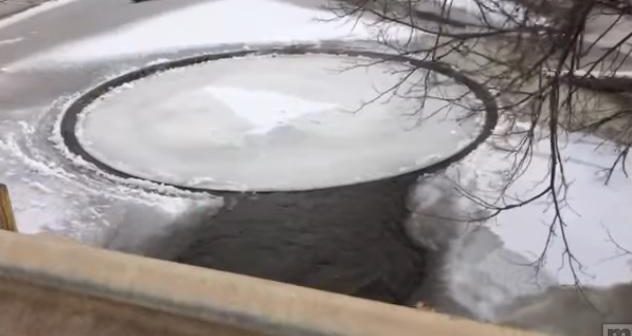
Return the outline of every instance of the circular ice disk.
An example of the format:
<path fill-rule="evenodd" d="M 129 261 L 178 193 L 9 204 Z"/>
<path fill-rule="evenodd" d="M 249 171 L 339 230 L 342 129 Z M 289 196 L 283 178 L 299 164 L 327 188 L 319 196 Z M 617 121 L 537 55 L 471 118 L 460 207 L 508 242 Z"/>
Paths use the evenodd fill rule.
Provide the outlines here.
<path fill-rule="evenodd" d="M 480 132 L 482 118 L 468 118 L 474 104 L 481 105 L 467 87 L 439 74 L 418 70 L 411 73 L 411 66 L 403 63 L 379 62 L 359 57 L 332 55 L 308 54 L 304 55 L 264 55 L 222 59 L 169 70 L 122 85 L 101 96 L 80 113 L 75 130 L 78 141 L 85 151 L 108 166 L 133 176 L 191 188 L 261 191 L 317 189 L 380 179 L 418 170 L 454 155 L 472 143 Z"/>

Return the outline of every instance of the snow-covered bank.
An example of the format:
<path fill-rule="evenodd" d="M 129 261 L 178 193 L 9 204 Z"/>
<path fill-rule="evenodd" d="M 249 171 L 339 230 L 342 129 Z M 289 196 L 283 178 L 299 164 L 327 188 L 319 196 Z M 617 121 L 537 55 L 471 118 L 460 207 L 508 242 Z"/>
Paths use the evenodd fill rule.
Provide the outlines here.
<path fill-rule="evenodd" d="M 207 46 L 215 46 L 223 44 L 277 42 L 300 42 L 330 39 L 354 39 L 371 38 L 379 34 L 409 37 L 410 29 L 376 24 L 369 21 L 351 19 L 339 21 L 331 11 L 324 9 L 306 8 L 275 0 L 250 1 L 246 0 L 222 0 L 202 3 L 164 14 L 118 28 L 114 31 L 59 46 L 46 52 L 18 62 L 13 67 L 45 66 L 57 63 L 87 62 L 108 59 L 114 59 L 131 55 L 141 56 L 153 53 Z"/>
<path fill-rule="evenodd" d="M 408 223 L 409 231 L 423 245 L 444 250 L 444 278 L 447 295 L 482 319 L 494 321 L 500 308 L 520 296 L 544 292 L 547 287 L 555 284 L 570 285 L 576 284 L 558 227 L 553 236 L 542 264 L 536 263 L 546 247 L 550 224 L 554 211 L 549 198 L 543 198 L 530 204 L 503 212 L 491 220 L 467 222 L 487 215 L 491 212 L 475 203 L 458 190 L 462 188 L 478 196 L 494 196 L 507 179 L 503 173 L 513 165 L 510 157 L 487 144 L 482 146 L 463 161 L 452 166 L 444 173 L 423 177 L 419 183 L 412 206 L 416 213 Z M 568 205 L 562 209 L 570 250 L 582 265 L 574 265 L 581 285 L 607 286 L 632 280 L 632 255 L 623 250 L 632 251 L 631 211 L 628 203 L 632 197 L 632 181 L 620 170 L 615 171 L 608 185 L 604 185 L 607 165 L 615 160 L 618 153 L 614 146 L 607 144 L 597 147 L 604 140 L 578 133 L 568 135 L 562 150 L 566 176 L 571 185 L 567 198 Z M 506 193 L 519 199 L 526 199 L 546 187 L 548 167 L 548 138 L 538 142 L 530 167 Z M 632 163 L 628 157 L 628 167 Z"/>
<path fill-rule="evenodd" d="M 189 242 L 191 232 L 201 225 L 207 225 L 210 217 L 223 205 L 221 199 L 210 196 L 163 189 L 164 195 L 121 184 L 100 176 L 83 171 L 80 164 L 59 156 L 49 148 L 51 139 L 43 129 L 50 129 L 51 124 L 37 122 L 7 121 L 0 121 L 0 179 L 9 186 L 19 231 L 27 234 L 46 232 L 70 237 L 87 244 L 161 258 L 174 258 L 179 252 L 179 248 Z M 52 111 L 51 107 L 37 107 L 38 111 Z"/>
<path fill-rule="evenodd" d="M 48 1 L 44 1 L 40 4 L 32 7 L 23 11 L 0 20 L 0 29 L 16 23 L 33 17 L 37 15 L 63 6 L 69 3 L 73 2 L 78 0 L 52 0 Z M 5 10 L 9 10 L 11 6 L 16 6 L 13 4 L 8 4 L 2 3 L 0 6 L 5 6 L 8 8 Z M 0 9 L 0 17 L 3 16 Z M 17 8 L 15 9 L 21 10 L 21 8 Z M 30 3 L 28 6 L 32 6 Z"/>
<path fill-rule="evenodd" d="M 0 47 L 5 46 L 11 45 L 12 44 L 17 43 L 25 39 L 22 37 L 18 37 L 16 38 L 8 39 L 4 40 L 0 40 Z"/>
<path fill-rule="evenodd" d="M 466 165 L 457 163 L 455 167 L 450 167 L 447 173 L 439 173 L 421 177 L 412 195 L 410 207 L 413 213 L 406 223 L 407 230 L 414 240 L 434 251 L 434 258 L 438 258 L 439 270 L 425 287 L 431 289 L 422 289 L 416 300 L 427 301 L 442 312 L 458 315 L 465 313 L 480 320 L 493 321 L 497 320 L 497 309 L 520 296 L 539 293 L 556 282 L 547 269 L 540 271 L 530 265 L 531 261 L 528 257 L 513 250 L 511 245 L 505 244 L 504 237 L 497 234 L 483 222 L 470 220 L 483 217 L 487 212 L 462 194 L 456 187 L 455 174 L 461 173 L 467 175 L 457 183 L 464 183 L 463 187 L 475 192 L 480 188 L 476 179 L 471 179 L 472 173 Z M 484 148 L 480 148 L 477 153 L 495 156 Z M 456 167 L 464 168 L 459 171 Z"/>
<path fill-rule="evenodd" d="M 629 202 L 632 198 L 632 180 L 620 169 L 615 170 L 607 186 L 605 172 L 614 161 L 619 153 L 614 146 L 595 137 L 577 133 L 569 135 L 562 150 L 562 155 L 565 162 L 565 174 L 571 185 L 566 200 L 568 205 L 561 210 L 567 224 L 567 232 L 571 250 L 583 266 L 577 273 L 584 284 L 605 285 L 632 280 L 632 255 L 622 255 L 616 244 L 631 250 L 632 234 L 630 228 L 632 217 Z M 551 206 L 551 200 L 547 198 L 531 204 L 502 213 L 490 227 L 505 240 L 506 245 L 523 254 L 533 257 L 538 256 L 543 250 L 554 210 Z M 529 170 L 525 175 L 518 179 L 510 193 L 524 197 L 545 186 L 548 169 L 548 140 L 543 140 L 536 146 L 537 151 Z M 558 231 L 547 254 L 546 263 L 548 268 L 558 279 L 561 283 L 572 284 L 573 278 L 564 255 L 564 246 Z M 632 165 L 632 160 L 628 158 L 627 166 Z M 610 235 L 617 241 L 611 242 Z"/>

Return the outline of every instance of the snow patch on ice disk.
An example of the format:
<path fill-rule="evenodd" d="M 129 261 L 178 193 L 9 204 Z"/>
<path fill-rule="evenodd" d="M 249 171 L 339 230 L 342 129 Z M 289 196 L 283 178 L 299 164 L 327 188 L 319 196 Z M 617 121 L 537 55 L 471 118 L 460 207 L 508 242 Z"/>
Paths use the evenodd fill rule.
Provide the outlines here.
<path fill-rule="evenodd" d="M 454 154 L 469 144 L 480 133 L 479 119 L 463 117 L 480 104 L 466 88 L 442 76 L 437 76 L 424 105 L 418 100 L 405 97 L 421 90 L 415 76 L 399 87 L 397 93 L 384 91 L 400 81 L 407 68 L 405 64 L 387 62 L 369 67 L 360 66 L 371 61 L 362 58 L 314 54 L 300 55 L 256 56 L 219 60 L 168 71 L 136 81 L 114 90 L 87 107 L 79 117 L 77 136 L 84 148 L 93 156 L 113 167 L 135 176 L 184 186 L 236 190 L 298 190 L 343 185 L 397 175 L 424 167 Z M 423 77 L 423 70 L 415 74 Z"/>
<path fill-rule="evenodd" d="M 210 93 L 219 101 L 225 104 L 239 117 L 243 118 L 253 125 L 251 129 L 244 134 L 265 134 L 279 127 L 287 126 L 295 119 L 312 114 L 322 113 L 324 111 L 336 109 L 338 105 L 334 103 L 324 102 L 318 102 L 267 90 L 246 90 L 241 88 L 221 87 L 208 86 L 203 90 Z M 222 131 L 216 127 L 213 127 L 214 132 Z M 253 113 L 252 109 L 256 109 L 256 113 Z"/>

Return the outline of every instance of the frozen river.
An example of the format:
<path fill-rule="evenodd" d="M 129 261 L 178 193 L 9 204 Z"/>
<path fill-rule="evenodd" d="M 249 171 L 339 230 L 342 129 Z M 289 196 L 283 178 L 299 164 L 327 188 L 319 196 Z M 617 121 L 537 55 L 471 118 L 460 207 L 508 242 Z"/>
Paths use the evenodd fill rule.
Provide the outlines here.
<path fill-rule="evenodd" d="M 192 239 L 189 230 L 204 224 L 224 204 L 222 199 L 110 176 L 92 169 L 78 158 L 68 156 L 54 130 L 61 111 L 80 93 L 108 79 L 135 68 L 168 59 L 193 55 L 203 51 L 223 51 L 258 43 L 308 41 L 327 39 L 347 40 L 370 38 L 377 28 L 361 24 L 354 28 L 353 22 L 321 22 L 314 18 L 326 18 L 330 13 L 315 9 L 312 2 L 224 0 L 220 1 L 153 1 L 137 4 L 122 0 L 78 0 L 32 15 L 22 15 L 0 22 L 0 180 L 10 187 L 20 231 L 27 233 L 51 232 L 69 236 L 89 244 L 164 258 L 174 258 L 183 244 Z M 536 274 L 527 261 L 533 261 L 544 246 L 551 209 L 544 201 L 506 212 L 486 224 L 485 229 L 472 231 L 447 220 L 432 221 L 439 226 L 458 226 L 457 234 L 460 238 L 446 258 L 447 272 L 442 275 L 456 301 L 483 318 L 493 318 L 493 308 L 519 294 L 536 292 L 552 283 L 571 283 L 573 279 L 564 262 L 560 241 L 554 241 L 543 272 Z M 621 253 L 608 237 L 616 237 L 621 244 L 631 251 L 632 232 L 629 228 L 632 210 L 627 204 L 632 197 L 632 182 L 616 171 L 609 186 L 604 186 L 601 171 L 617 153 L 607 145 L 595 150 L 595 138 L 572 134 L 562 154 L 568 159 L 567 174 L 574 182 L 569 197 L 571 207 L 565 210 L 575 252 L 584 265 L 580 278 L 586 284 L 607 285 L 632 279 L 632 257 Z M 222 98 L 227 108 L 237 109 L 247 95 L 255 95 L 259 106 L 270 106 L 284 100 L 301 107 L 294 119 L 306 120 L 316 112 L 331 109 L 331 101 L 310 97 L 308 104 L 292 95 L 291 99 L 261 90 L 265 83 L 246 93 L 232 85 L 199 86 L 182 97 L 170 97 L 169 102 L 177 105 L 197 100 L 201 91 Z M 419 215 L 437 218 L 477 210 L 439 176 L 428 177 L 420 184 L 413 207 L 419 209 Z M 459 165 L 452 167 L 447 173 L 461 178 L 462 183 L 473 189 L 491 190 L 501 178 L 499 174 L 508 163 L 504 155 L 484 146 Z M 546 173 L 546 144 L 541 144 L 534 158 L 533 169 L 519 180 L 511 191 L 517 195 L 525 195 L 536 188 Z M 126 145 L 107 143 L 107 135 L 96 132 L 88 139 L 104 157 Z M 419 226 L 413 219 L 411 226 L 420 241 L 434 236 L 436 227 Z M 136 137 L 167 137 L 178 124 L 165 123 L 159 134 L 127 134 Z M 273 113 L 253 134 L 279 126 Z M 87 124 L 114 126 L 95 115 Z M 120 97 L 125 104 L 148 104 L 131 97 Z M 140 115 L 129 121 L 141 125 L 148 122 L 147 116 Z M 327 93 L 333 95 L 351 89 L 349 83 Z M 189 182 L 198 178 L 203 167 L 190 172 Z M 188 167 L 179 165 L 162 175 L 168 175 Z M 224 121 L 238 128 L 243 120 Z M 187 127 L 200 121 L 191 115 Z M 136 163 L 136 175 L 147 176 Z M 187 134 L 192 142 L 198 141 L 197 134 Z M 131 155 L 123 164 L 140 158 Z M 237 141 L 228 134 L 224 141 Z M 316 114 L 319 121 L 327 115 Z"/>

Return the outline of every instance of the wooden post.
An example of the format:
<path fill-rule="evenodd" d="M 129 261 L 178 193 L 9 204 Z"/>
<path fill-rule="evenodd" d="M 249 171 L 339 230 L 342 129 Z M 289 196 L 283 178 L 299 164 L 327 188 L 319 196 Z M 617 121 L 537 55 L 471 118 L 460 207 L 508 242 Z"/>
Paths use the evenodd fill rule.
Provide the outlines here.
<path fill-rule="evenodd" d="M 17 229 L 14 216 L 8 189 L 6 185 L 0 183 L 0 229 L 15 232 L 17 232 Z"/>

